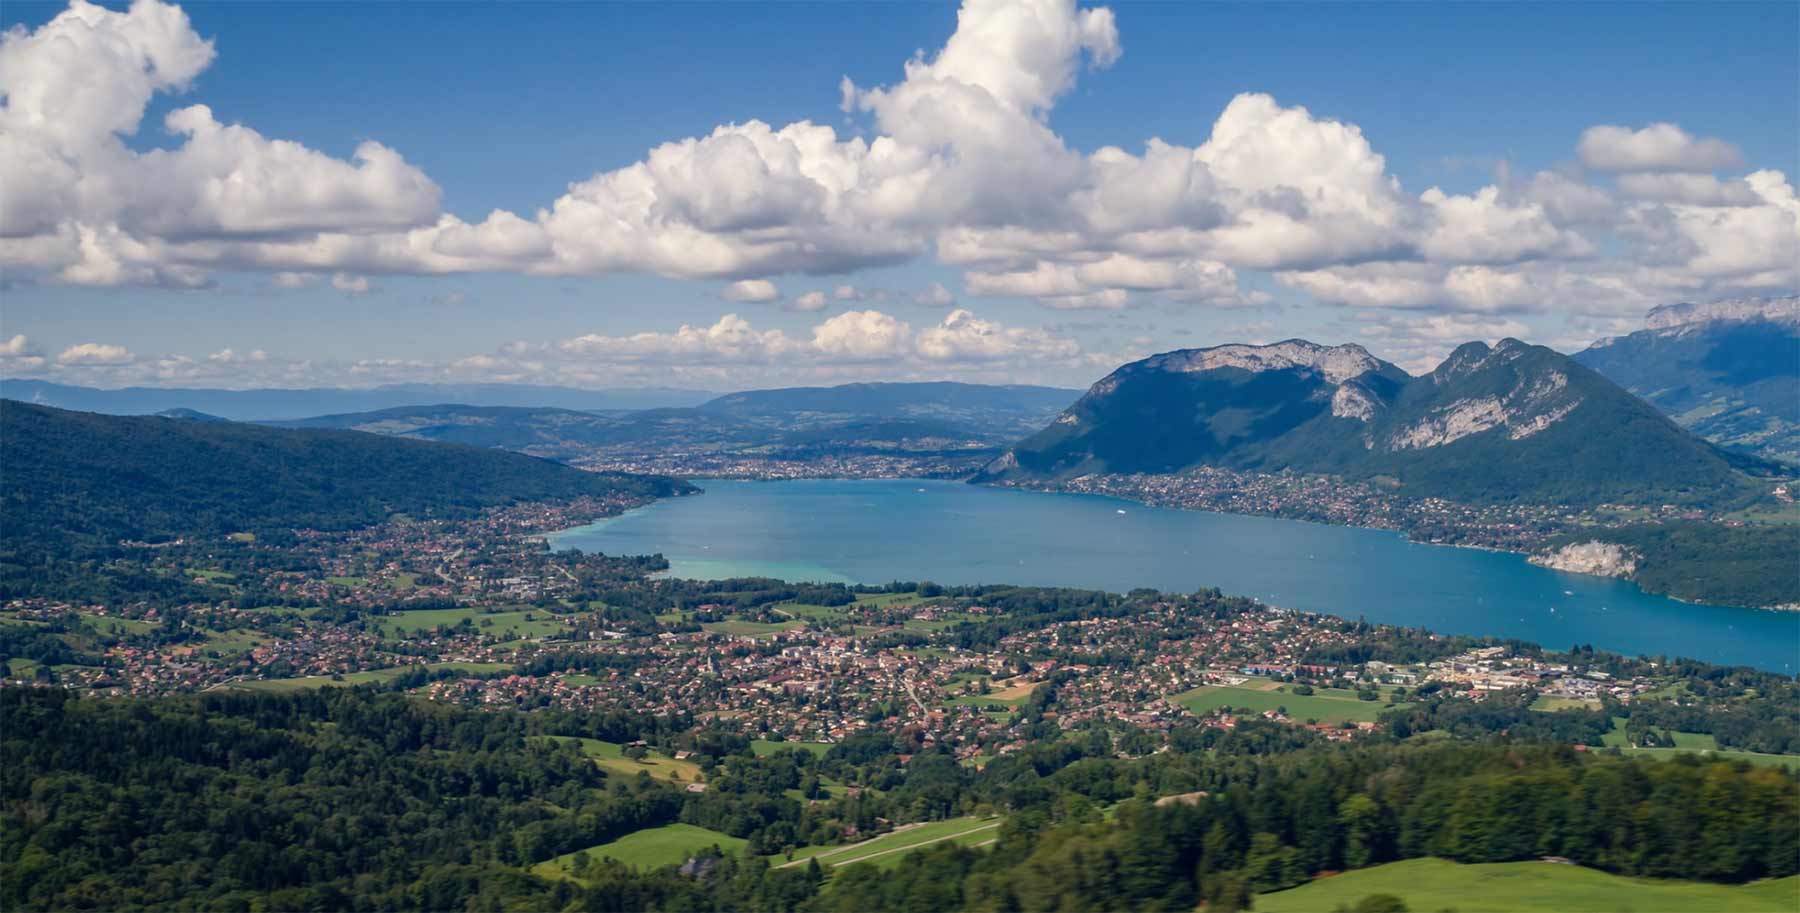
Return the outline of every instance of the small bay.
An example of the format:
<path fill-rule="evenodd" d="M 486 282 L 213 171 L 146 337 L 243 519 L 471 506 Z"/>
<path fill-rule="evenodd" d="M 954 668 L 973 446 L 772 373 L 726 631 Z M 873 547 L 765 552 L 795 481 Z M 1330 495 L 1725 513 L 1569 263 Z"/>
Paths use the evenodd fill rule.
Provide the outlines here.
<path fill-rule="evenodd" d="M 1530 565 L 1522 555 L 1412 543 L 1398 533 L 1267 518 L 1156 508 L 1099 496 L 1021 491 L 930 480 L 820 480 L 774 481 L 699 480 L 703 495 L 673 499 L 548 537 L 553 547 L 614 554 L 664 554 L 675 576 L 710 579 L 740 576 L 861 583 L 929 580 L 947 584 L 1001 583 L 1125 590 L 1145 586 L 1175 592 L 1211 587 L 1280 606 L 1452 633 L 1518 638 L 1562 650 L 1577 642 L 1628 654 L 1665 655 L 1793 673 L 1800 662 L 1800 613 L 1689 604 L 1644 592 L 1629 582 L 1555 571 Z"/>

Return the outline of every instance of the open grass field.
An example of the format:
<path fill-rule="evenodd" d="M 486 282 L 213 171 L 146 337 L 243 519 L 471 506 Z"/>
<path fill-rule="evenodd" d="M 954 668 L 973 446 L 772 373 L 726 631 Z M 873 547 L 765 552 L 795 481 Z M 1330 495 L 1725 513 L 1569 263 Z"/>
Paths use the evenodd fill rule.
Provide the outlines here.
<path fill-rule="evenodd" d="M 791 741 L 785 741 L 753 740 L 751 744 L 753 753 L 760 757 L 772 755 L 780 751 L 789 749 L 804 751 L 820 757 L 831 748 L 831 743 Z"/>
<path fill-rule="evenodd" d="M 966 845 L 976 845 L 997 837 L 1002 818 L 977 818 L 973 816 L 903 827 L 870 840 L 847 845 L 806 847 L 797 851 L 791 860 L 776 862 L 781 867 L 802 865 L 814 857 L 824 866 L 832 867 L 867 862 L 885 867 L 894 863 L 911 850 L 946 841 Z"/>
<path fill-rule="evenodd" d="M 828 622 L 840 621 L 848 617 L 855 607 L 851 605 L 839 606 L 828 606 L 813 604 L 789 602 L 771 606 L 772 611 L 791 618 Z"/>
<path fill-rule="evenodd" d="M 1599 701 L 1592 701 L 1570 698 L 1546 696 L 1539 696 L 1530 707 L 1534 710 L 1552 712 L 1575 709 L 1585 709 L 1598 710 L 1601 705 Z"/>
<path fill-rule="evenodd" d="M 433 609 L 406 611 L 380 617 L 381 635 L 386 638 L 395 639 L 418 630 L 434 631 L 440 625 L 455 627 L 466 618 L 484 634 L 505 639 L 539 637 L 558 634 L 566 630 L 557 617 L 541 610 L 521 610 L 488 614 L 475 606 L 455 609 Z"/>
<path fill-rule="evenodd" d="M 83 613 L 82 618 L 96 631 L 102 634 L 136 635 L 153 631 L 161 626 L 156 622 Z"/>
<path fill-rule="evenodd" d="M 997 692 L 984 695 L 976 694 L 958 695 L 950 699 L 945 703 L 972 706 L 983 709 L 995 706 L 1006 708 L 1015 708 L 1025 703 L 1025 697 L 1003 698 Z"/>
<path fill-rule="evenodd" d="M 1715 737 L 1710 734 L 1683 732 L 1670 732 L 1676 744 L 1672 747 L 1641 748 L 1628 746 L 1623 718 L 1614 718 L 1614 728 L 1601 736 L 1604 746 L 1618 749 L 1625 755 L 1664 759 L 1689 754 L 1699 754 L 1706 758 L 1733 761 L 1740 760 L 1759 765 L 1784 767 L 1790 770 L 1800 771 L 1800 755 L 1780 755 L 1719 748 Z"/>
<path fill-rule="evenodd" d="M 758 638 L 770 637 L 777 633 L 799 627 L 804 623 L 798 620 L 776 623 L 769 623 L 732 620 L 728 621 L 703 624 L 702 629 L 712 633 L 736 636 L 748 636 Z"/>
<path fill-rule="evenodd" d="M 1673 737 L 1675 744 L 1672 750 L 1685 750 L 1689 751 L 1714 750 L 1718 748 L 1716 738 L 1709 734 L 1674 731 L 1667 734 Z M 1613 717 L 1613 729 L 1603 734 L 1602 739 L 1603 744 L 1608 747 L 1630 748 L 1625 730 L 1625 718 Z"/>
<path fill-rule="evenodd" d="M 1697 753 L 1707 758 L 1725 760 L 1742 760 L 1753 764 L 1784 767 L 1790 770 L 1800 771 L 1800 755 L 1769 754 L 1718 747 L 1716 738 L 1710 734 L 1675 731 L 1668 733 L 1676 743 L 1674 747 L 1639 748 L 1630 746 L 1627 742 L 1624 718 L 1614 717 L 1614 728 L 1601 736 L 1604 746 L 1618 749 L 1627 755 L 1657 758 L 1665 758 Z"/>
<path fill-rule="evenodd" d="M 1283 685 L 1269 691 L 1247 686 L 1218 685 L 1201 687 L 1173 696 L 1172 700 L 1197 715 L 1226 707 L 1258 713 L 1285 707 L 1289 716 L 1297 720 L 1315 719 L 1326 724 L 1373 721 L 1386 710 L 1407 706 L 1390 704 L 1384 700 L 1360 701 L 1352 693 L 1331 689 L 1320 689 L 1313 695 L 1297 695 L 1290 691 L 1291 685 Z"/>
<path fill-rule="evenodd" d="M 224 631 L 207 629 L 204 644 L 205 648 L 226 652 L 244 652 L 263 643 L 270 637 L 260 631 L 249 629 L 236 629 Z"/>
<path fill-rule="evenodd" d="M 985 616 L 959 612 L 952 612 L 935 619 L 909 618 L 903 624 L 904 629 L 926 633 L 933 633 L 951 628 L 966 622 L 982 620 Z"/>
<path fill-rule="evenodd" d="M 31 659 L 20 657 L 14 657 L 4 664 L 11 668 L 11 678 L 28 680 L 32 679 L 43 664 Z M 49 667 L 52 672 L 61 675 L 88 668 L 77 664 L 54 664 Z"/>
<path fill-rule="evenodd" d="M 728 855 L 741 853 L 747 841 L 723 833 L 683 823 L 677 823 L 634 832 L 617 840 L 578 851 L 593 859 L 610 857 L 637 869 L 652 869 L 667 865 L 680 865 L 692 855 L 715 845 Z M 569 873 L 577 853 L 569 853 L 532 866 L 533 873 L 548 878 L 572 878 Z"/>
<path fill-rule="evenodd" d="M 242 689 L 284 692 L 316 687 L 343 686 L 389 681 L 416 667 L 393 667 L 385 669 L 374 670 L 345 674 L 340 680 L 327 676 L 312 676 L 296 678 L 250 681 L 235 683 L 230 687 Z M 479 673 L 502 671 L 511 668 L 507 663 L 449 662 L 425 665 L 427 670 L 442 670 L 446 669 Z"/>
<path fill-rule="evenodd" d="M 1800 771 L 1800 755 L 1779 755 L 1727 749 L 1700 749 L 1675 747 L 1671 748 L 1624 748 L 1620 750 L 1626 755 L 1665 759 L 1687 754 L 1699 754 L 1705 758 L 1732 761 L 1741 760 L 1758 765 L 1783 767 L 1795 771 Z"/>
<path fill-rule="evenodd" d="M 624 746 L 617 743 L 585 738 L 563 737 L 544 737 L 555 742 L 577 741 L 584 754 L 606 771 L 625 776 L 634 776 L 641 771 L 647 771 L 654 780 L 675 780 L 685 783 L 692 782 L 701 777 L 701 768 L 691 761 L 674 759 L 652 749 L 641 761 L 624 757 Z"/>
<path fill-rule="evenodd" d="M 909 605 L 921 602 L 923 598 L 914 593 L 876 593 L 874 594 L 859 594 L 856 598 L 854 605 L 878 608 L 885 608 L 900 605 Z"/>
<path fill-rule="evenodd" d="M 1739 886 L 1668 880 L 1627 878 L 1577 866 L 1538 862 L 1462 865 L 1438 859 L 1414 859 L 1348 872 L 1284 891 L 1255 896 L 1253 909 L 1261 913 L 1318 913 L 1343 906 L 1347 908 L 1370 894 L 1390 894 L 1401 898 L 1412 911 L 1454 910 L 1466 913 L 1563 913 L 1580 910 L 1589 913 L 1693 913 L 1710 910 L 1719 913 L 1770 913 L 1800 909 L 1800 876 Z"/>

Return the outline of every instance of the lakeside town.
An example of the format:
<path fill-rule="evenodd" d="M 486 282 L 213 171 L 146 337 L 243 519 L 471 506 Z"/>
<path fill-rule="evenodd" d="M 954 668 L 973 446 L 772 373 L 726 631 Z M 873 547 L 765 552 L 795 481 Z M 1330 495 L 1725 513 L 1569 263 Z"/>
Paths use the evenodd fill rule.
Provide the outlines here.
<path fill-rule="evenodd" d="M 1214 594 L 1113 596 L 1061 591 L 1023 591 L 1052 605 L 1088 599 L 1078 610 L 1041 612 L 1017 595 L 960 592 L 926 584 L 854 589 L 753 580 L 712 583 L 664 579 L 660 557 L 622 558 L 549 550 L 542 535 L 629 509 L 640 502 L 624 497 L 503 508 L 463 522 L 398 519 L 355 533 L 300 532 L 281 545 L 239 537 L 212 543 L 179 542 L 126 550 L 145 571 L 181 580 L 214 597 L 203 601 L 138 600 L 118 605 L 23 597 L 0 607 L 0 633 L 8 637 L 7 681 L 55 684 L 102 696 L 367 684 L 468 707 L 625 712 L 675 716 L 758 740 L 832 744 L 871 728 L 909 734 L 976 764 L 1023 747 L 1033 726 L 1128 725 L 1140 752 L 1154 750 L 1178 727 L 1232 728 L 1245 718 L 1264 719 L 1344 740 L 1379 730 L 1382 716 L 1443 692 L 1480 700 L 1492 694 L 1529 689 L 1545 709 L 1619 706 L 1666 684 L 1643 662 L 1624 675 L 1508 645 L 1457 647 L 1470 640 L 1365 625 Z M 1416 661 L 1350 659 L 1404 632 L 1433 655 Z"/>

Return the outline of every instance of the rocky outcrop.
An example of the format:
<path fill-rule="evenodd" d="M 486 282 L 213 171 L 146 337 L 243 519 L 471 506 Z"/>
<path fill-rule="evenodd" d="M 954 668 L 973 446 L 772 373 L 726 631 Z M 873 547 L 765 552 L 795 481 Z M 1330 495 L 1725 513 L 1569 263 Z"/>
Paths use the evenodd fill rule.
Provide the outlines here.
<path fill-rule="evenodd" d="M 1529 557 L 1530 563 L 1552 569 L 1598 576 L 1625 578 L 1636 572 L 1641 555 L 1619 544 L 1593 540 L 1582 543 L 1574 543 Z"/>
<path fill-rule="evenodd" d="M 1169 371 L 1192 372 L 1229 368 L 1255 372 L 1309 368 L 1320 373 L 1331 384 L 1341 384 L 1367 373 L 1381 370 L 1384 364 L 1359 345 L 1324 346 L 1304 340 L 1293 339 L 1269 345 L 1230 344 L 1205 349 L 1172 351 L 1146 360 L 1146 367 Z"/>
<path fill-rule="evenodd" d="M 1639 399 L 1551 348 L 1505 339 L 1463 344 L 1434 372 L 1416 379 L 1355 345 L 1326 346 L 1295 339 L 1263 346 L 1234 344 L 1164 353 L 1116 368 L 1056 418 L 975 474 L 974 482 L 1056 483 L 1091 474 L 1171 474 L 1202 466 L 1259 472 L 1292 471 L 1381 480 L 1410 496 L 1568 505 L 1682 503 L 1734 494 L 1742 483 L 1726 456 L 1686 434 Z"/>
<path fill-rule="evenodd" d="M 1653 330 L 1711 321 L 1729 321 L 1762 320 L 1792 322 L 1800 322 L 1800 296 L 1742 298 L 1704 303 L 1683 303 L 1661 306 L 1651 310 L 1646 317 L 1646 327 Z"/>

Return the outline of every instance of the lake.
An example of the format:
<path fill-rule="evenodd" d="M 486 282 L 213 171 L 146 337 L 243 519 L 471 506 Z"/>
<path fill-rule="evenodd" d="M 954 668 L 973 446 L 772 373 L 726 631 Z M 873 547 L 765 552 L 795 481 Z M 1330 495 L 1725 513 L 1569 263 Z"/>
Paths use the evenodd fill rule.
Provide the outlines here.
<path fill-rule="evenodd" d="M 702 495 L 669 500 L 549 537 L 553 546 L 619 555 L 662 553 L 676 576 L 705 579 L 745 576 L 854 583 L 928 580 L 948 584 L 1001 583 L 1092 588 L 1122 592 L 1139 586 L 1184 593 L 1207 586 L 1286 607 L 1452 633 L 1516 637 L 1561 650 L 1580 642 L 1627 654 L 1672 655 L 1793 673 L 1800 664 L 1800 613 L 1688 604 L 1643 592 L 1631 583 L 1534 567 L 1520 555 L 1413 543 L 1394 532 L 1328 526 L 1297 521 L 1148 507 L 1102 496 L 1021 491 L 930 480 L 813 480 L 776 482 L 701 480 Z"/>

